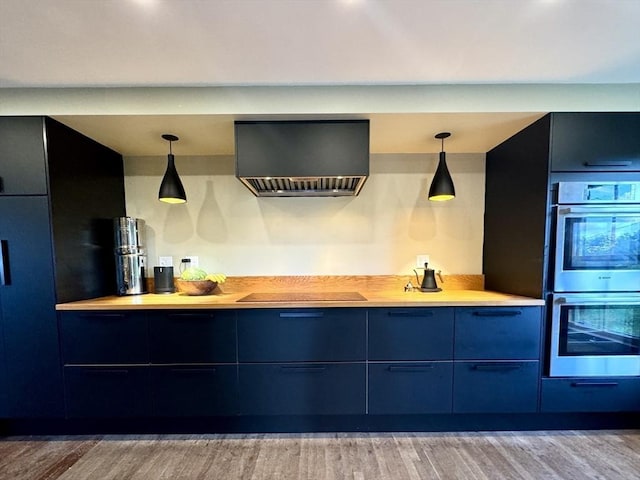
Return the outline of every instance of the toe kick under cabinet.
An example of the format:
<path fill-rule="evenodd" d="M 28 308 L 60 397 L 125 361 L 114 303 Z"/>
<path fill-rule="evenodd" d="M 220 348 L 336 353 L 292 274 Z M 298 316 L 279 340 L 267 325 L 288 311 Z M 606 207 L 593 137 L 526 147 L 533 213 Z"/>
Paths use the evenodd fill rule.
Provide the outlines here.
<path fill-rule="evenodd" d="M 433 308 L 299 308 L 97 311 L 59 311 L 67 416 L 71 418 L 299 415 L 418 415 L 427 414 L 536 412 L 540 379 L 541 307 Z"/>

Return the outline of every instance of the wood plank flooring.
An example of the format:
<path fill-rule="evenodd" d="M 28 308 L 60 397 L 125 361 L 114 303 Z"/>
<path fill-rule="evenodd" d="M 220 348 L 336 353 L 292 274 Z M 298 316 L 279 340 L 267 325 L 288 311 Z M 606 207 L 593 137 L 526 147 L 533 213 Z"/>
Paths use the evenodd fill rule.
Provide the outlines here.
<path fill-rule="evenodd" d="M 0 438 L 0 479 L 5 480 L 116 480 L 204 479 L 241 480 L 397 480 L 445 479 L 484 480 L 513 479 L 537 480 L 544 479 L 576 479 L 625 480 L 640 479 L 640 430 L 616 431 L 561 431 L 477 433 L 380 433 L 205 435 L 164 435 L 13 437 Z"/>

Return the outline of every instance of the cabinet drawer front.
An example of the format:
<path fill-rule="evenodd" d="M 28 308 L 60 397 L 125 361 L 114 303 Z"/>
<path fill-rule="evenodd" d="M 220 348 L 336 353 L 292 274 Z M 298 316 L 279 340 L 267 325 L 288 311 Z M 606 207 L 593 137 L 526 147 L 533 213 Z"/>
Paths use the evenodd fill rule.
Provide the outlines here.
<path fill-rule="evenodd" d="M 450 413 L 452 408 L 452 392 L 453 366 L 452 362 L 415 362 L 413 363 L 370 363 L 368 376 L 369 408 L 369 414 L 411 414 Z"/>
<path fill-rule="evenodd" d="M 241 413 L 247 415 L 282 415 L 365 414 L 366 367 L 364 363 L 326 364 L 311 363 L 309 364 L 282 364 L 240 365 L 239 371 L 241 406 Z"/>
<path fill-rule="evenodd" d="M 541 329 L 541 307 L 531 307 L 513 308 L 509 307 L 491 308 L 456 308 L 455 322 L 454 358 L 459 360 L 474 359 L 540 359 Z"/>
<path fill-rule="evenodd" d="M 551 157 L 551 171 L 556 172 L 636 171 L 640 171 L 640 138 L 637 133 L 640 129 L 640 112 L 605 112 L 589 113 L 585 112 L 575 113 L 562 112 L 552 114 Z"/>
<path fill-rule="evenodd" d="M 308 361 L 361 361 L 365 360 L 366 311 L 361 309 L 330 308 L 332 309 L 315 309 L 255 310 L 238 312 L 238 354 L 240 362 L 285 362 Z"/>
<path fill-rule="evenodd" d="M 111 364 L 148 363 L 148 339 L 147 322 L 145 314 L 140 312 L 59 312 L 63 360 L 65 364 L 97 364 L 102 363 Z"/>
<path fill-rule="evenodd" d="M 159 311 L 148 313 L 149 322 L 151 363 L 232 363 L 236 361 L 236 334 L 235 311 L 199 312 L 175 311 L 163 312 Z"/>
<path fill-rule="evenodd" d="M 67 417 L 142 417 L 151 415 L 148 367 L 64 367 Z"/>
<path fill-rule="evenodd" d="M 524 361 L 522 362 L 456 362 L 454 368 L 453 413 L 513 413 L 536 412 L 538 403 L 539 361 Z"/>
<path fill-rule="evenodd" d="M 640 411 L 640 378 L 610 378 L 600 379 L 589 378 L 585 379 L 542 379 L 541 412 L 605 412 L 628 411 Z"/>
<path fill-rule="evenodd" d="M 185 416 L 219 416 L 236 414 L 238 410 L 238 398 L 237 365 L 216 365 L 214 366 L 181 366 L 151 367 L 151 374 L 152 395 L 155 415 L 172 417 Z"/>
<path fill-rule="evenodd" d="M 11 195 L 32 194 L 43 195 L 47 193 L 47 186 L 44 145 L 44 126 L 42 117 L 0 117 L 0 195 Z"/>
<path fill-rule="evenodd" d="M 369 309 L 369 360 L 441 360 L 452 359 L 453 350 L 454 313 L 452 308 L 425 309 L 421 308 L 398 308 L 386 309 Z"/>

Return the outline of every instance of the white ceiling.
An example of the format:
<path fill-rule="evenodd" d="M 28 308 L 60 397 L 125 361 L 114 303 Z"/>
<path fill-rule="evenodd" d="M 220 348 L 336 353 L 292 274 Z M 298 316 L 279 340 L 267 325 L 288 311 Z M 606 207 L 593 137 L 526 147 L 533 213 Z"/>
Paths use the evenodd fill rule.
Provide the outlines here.
<path fill-rule="evenodd" d="M 640 84 L 640 0 L 103 0 L 0 0 L 0 93 L 28 88 L 211 87 L 390 85 Z M 64 115 L 57 111 L 43 110 L 126 155 L 156 155 L 166 150 L 158 134 L 171 131 L 184 139 L 184 154 L 233 153 L 233 111 L 213 115 L 185 111 L 178 115 L 155 108 L 154 115 L 118 114 L 87 106 L 84 115 Z M 372 118 L 372 151 L 437 151 L 437 142 L 425 142 L 440 130 L 451 129 L 461 151 L 485 151 L 546 112 L 540 108 L 505 112 L 470 110 L 466 112 L 430 111 L 357 112 L 359 117 Z M 638 99 L 630 107 L 637 110 Z"/>

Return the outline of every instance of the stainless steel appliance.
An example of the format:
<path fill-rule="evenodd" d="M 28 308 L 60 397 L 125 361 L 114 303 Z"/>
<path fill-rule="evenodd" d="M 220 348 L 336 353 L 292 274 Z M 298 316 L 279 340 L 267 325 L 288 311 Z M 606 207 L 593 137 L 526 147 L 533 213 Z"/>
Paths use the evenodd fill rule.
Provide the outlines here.
<path fill-rule="evenodd" d="M 116 272 L 117 290 L 118 295 L 129 295 L 146 293 L 147 289 L 145 273 L 146 261 L 146 252 L 144 246 L 145 221 L 141 219 L 129 217 L 118 217 L 114 219 L 114 233 Z"/>
<path fill-rule="evenodd" d="M 552 295 L 552 318 L 550 376 L 640 376 L 640 293 L 557 293 Z"/>
<path fill-rule="evenodd" d="M 560 182 L 557 189 L 555 259 L 552 263 L 554 284 L 551 299 L 550 376 L 640 376 L 640 182 L 583 182 Z"/>
<path fill-rule="evenodd" d="M 556 218 L 556 234 L 553 290 L 557 292 L 640 291 L 640 182 L 565 182 L 558 184 L 558 202 Z"/>

